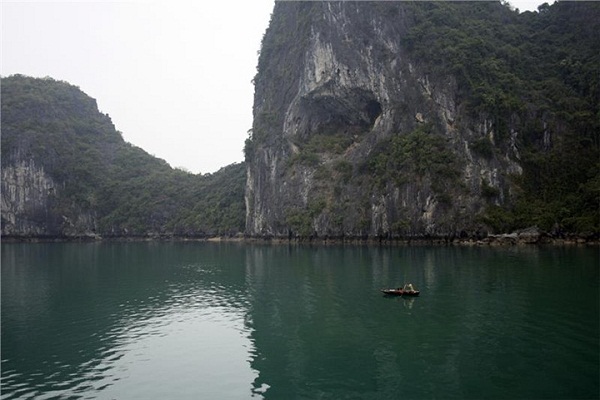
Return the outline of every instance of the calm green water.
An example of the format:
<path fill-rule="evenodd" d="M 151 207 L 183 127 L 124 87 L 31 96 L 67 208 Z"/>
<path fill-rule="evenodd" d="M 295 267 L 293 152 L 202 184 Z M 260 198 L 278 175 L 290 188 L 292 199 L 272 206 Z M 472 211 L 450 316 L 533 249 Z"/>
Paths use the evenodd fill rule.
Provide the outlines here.
<path fill-rule="evenodd" d="M 2 399 L 88 398 L 93 399 L 371 399 L 400 398 L 599 398 L 599 248 L 322 247 L 192 243 L 94 243 L 90 244 L 2 244 L 1 343 Z M 385 298 L 377 290 L 410 281 L 423 292 L 420 298 Z"/>

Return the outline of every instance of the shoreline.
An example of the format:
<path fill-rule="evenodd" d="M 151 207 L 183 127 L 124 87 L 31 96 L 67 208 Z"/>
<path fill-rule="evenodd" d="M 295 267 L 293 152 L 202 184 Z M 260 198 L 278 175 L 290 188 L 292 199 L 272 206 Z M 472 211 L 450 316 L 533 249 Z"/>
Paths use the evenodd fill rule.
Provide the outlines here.
<path fill-rule="evenodd" d="M 326 246 L 331 245 L 403 246 L 486 246 L 490 247 L 499 246 L 600 246 L 600 240 L 593 236 L 569 235 L 565 237 L 558 238 L 543 234 L 536 235 L 512 233 L 508 234 L 489 235 L 483 238 L 455 238 L 433 237 L 406 238 L 350 237 L 319 237 L 297 238 L 245 236 L 241 234 L 233 236 L 205 236 L 201 237 L 168 235 L 102 237 L 97 235 L 81 236 L 4 236 L 0 238 L 0 243 L 72 243 L 117 242 L 191 242 L 265 244 L 281 245 L 285 244 Z"/>

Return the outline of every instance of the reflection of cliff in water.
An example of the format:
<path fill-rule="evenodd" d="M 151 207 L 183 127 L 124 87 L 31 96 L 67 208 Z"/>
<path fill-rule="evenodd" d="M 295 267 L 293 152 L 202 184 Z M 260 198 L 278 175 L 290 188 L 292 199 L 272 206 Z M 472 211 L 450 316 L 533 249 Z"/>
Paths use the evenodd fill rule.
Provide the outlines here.
<path fill-rule="evenodd" d="M 565 358 L 560 347 L 549 349 L 535 333 L 545 326 L 558 330 L 550 335 L 557 341 L 574 334 L 558 315 L 550 315 L 544 310 L 564 308 L 565 301 L 580 302 L 576 299 L 560 299 L 548 292 L 547 285 L 558 286 L 565 277 L 574 285 L 580 279 L 566 270 L 563 265 L 576 258 L 582 260 L 580 272 L 597 281 L 593 257 L 582 258 L 577 249 L 434 247 L 265 246 L 248 246 L 246 257 L 246 280 L 249 293 L 249 314 L 246 319 L 254 349 L 250 363 L 258 375 L 254 383 L 255 391 L 267 398 L 394 398 L 399 391 L 413 393 L 415 397 L 478 397 L 487 392 L 499 397 L 505 392 L 518 397 L 517 389 L 503 385 L 503 381 L 514 381 L 531 397 L 553 391 L 564 393 L 574 375 L 564 376 L 552 366 L 551 357 Z M 422 292 L 419 298 L 383 297 L 379 288 L 399 285 L 410 281 Z M 583 360 L 576 377 L 586 385 L 578 393 L 587 393 L 594 376 L 583 371 L 597 371 L 593 356 Z M 594 321 L 594 306 L 570 311 L 578 313 L 577 321 Z M 583 331 L 574 333 L 578 338 L 587 337 L 582 346 L 572 349 L 581 352 L 598 341 Z M 555 377 L 549 389 L 539 384 L 547 381 L 548 373 Z M 497 369 L 510 362 L 513 369 Z M 588 290 L 586 296 L 593 300 L 594 290 Z"/>
<path fill-rule="evenodd" d="M 243 398 L 253 394 L 259 398 L 321 397 L 356 398 L 394 396 L 401 390 L 413 393 L 417 398 L 503 396 L 566 397 L 566 389 L 580 399 L 597 392 L 598 355 L 598 253 L 584 248 L 510 248 L 241 245 L 236 243 L 79 243 L 75 244 L 2 245 L 2 388 L 4 397 L 38 397 L 51 391 L 58 397 L 150 398 L 142 394 L 152 391 L 152 398 Z M 399 285 L 411 281 L 421 292 L 420 298 L 385 298 L 378 289 Z M 577 296 L 558 296 L 547 288 L 563 286 L 578 288 Z M 568 363 L 571 369 L 567 374 L 560 367 Z M 506 388 L 501 382 L 516 382 Z"/>
<path fill-rule="evenodd" d="M 53 243 L 49 244 L 13 244 L 2 246 L 2 363 L 3 393 L 18 393 L 38 396 L 49 391 L 67 396 L 72 393 L 114 395 L 123 398 L 133 393 L 122 391 L 143 372 L 142 365 L 154 365 L 146 380 L 173 362 L 208 359 L 221 349 L 209 349 L 227 339 L 231 349 L 240 347 L 238 355 L 231 351 L 219 358 L 231 361 L 225 370 L 231 373 L 235 363 L 244 365 L 246 347 L 252 347 L 243 324 L 247 312 L 247 296 L 243 270 L 244 253 L 239 246 L 226 248 L 195 243 Z M 202 374 L 202 364 L 181 371 L 171 367 L 155 378 L 163 379 L 176 372 L 183 379 L 194 371 Z M 200 393 L 204 390 L 197 381 L 190 384 L 190 390 Z M 237 371 L 242 376 L 250 376 L 247 371 Z M 183 360 L 173 359 L 180 352 Z M 213 363 L 210 368 L 215 369 L 219 363 Z M 129 377 L 123 379 L 124 370 Z"/>
<path fill-rule="evenodd" d="M 349 396 L 359 396 L 382 391 L 392 394 L 396 387 L 390 386 L 386 376 L 394 373 L 395 363 L 384 355 L 396 346 L 380 328 L 380 318 L 405 318 L 403 310 L 394 306 L 387 316 L 382 315 L 390 303 L 379 295 L 379 288 L 391 281 L 396 283 L 403 275 L 417 282 L 422 281 L 421 272 L 405 264 L 406 259 L 392 255 L 389 249 L 353 247 L 256 246 L 247 252 L 246 271 L 252 282 L 251 333 L 256 353 L 251 366 L 260 373 L 254 384 L 256 388 L 268 388 L 264 394 L 266 398 L 283 398 L 292 394 L 302 397 L 316 398 L 327 394 L 327 387 L 341 388 Z"/>

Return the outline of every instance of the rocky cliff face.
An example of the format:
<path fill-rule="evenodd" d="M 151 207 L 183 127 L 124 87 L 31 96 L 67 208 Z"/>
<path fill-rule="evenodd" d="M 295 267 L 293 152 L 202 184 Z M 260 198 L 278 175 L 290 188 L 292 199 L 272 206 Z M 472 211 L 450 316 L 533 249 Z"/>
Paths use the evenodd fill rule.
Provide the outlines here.
<path fill-rule="evenodd" d="M 75 238 L 96 237 L 97 217 L 90 204 L 80 200 L 87 194 L 70 177 L 72 165 L 77 165 L 80 171 L 84 170 L 90 151 L 86 137 L 104 136 L 104 129 L 114 129 L 108 117 L 98 112 L 96 101 L 88 97 L 76 87 L 49 79 L 36 79 L 19 76 L 3 78 L 2 87 L 2 166 L 0 186 L 1 196 L 1 233 L 3 237 L 50 237 L 71 237 Z M 98 184 L 95 178 L 86 175 L 85 181 L 92 186 Z"/>
<path fill-rule="evenodd" d="M 46 233 L 44 228 L 48 224 L 40 224 L 40 221 L 45 221 L 48 214 L 49 198 L 54 195 L 55 185 L 52 179 L 48 177 L 42 168 L 37 167 L 32 159 L 28 161 L 23 161 L 2 168 L 1 193 L 2 223 L 2 235 L 22 234 L 29 235 L 42 235 Z"/>
<path fill-rule="evenodd" d="M 61 192 L 62 187 L 46 174 L 43 167 L 37 166 L 33 159 L 21 160 L 2 168 L 1 189 L 2 229 L 2 236 L 9 237 L 54 237 L 58 236 L 75 237 L 96 237 L 96 219 L 94 213 L 76 208 L 57 214 L 57 206 L 60 202 Z"/>
<path fill-rule="evenodd" d="M 432 76 L 422 69 L 418 60 L 411 59 L 401 44 L 413 19 L 412 6 L 402 2 L 278 2 L 264 38 L 255 85 L 254 124 L 251 138 L 247 142 L 246 226 L 248 234 L 283 236 L 438 236 L 474 234 L 485 229 L 476 218 L 488 203 L 501 205 L 510 201 L 513 189 L 507 177 L 522 173 L 516 145 L 495 148 L 495 133 L 488 116 L 467 114 L 458 99 L 456 81 L 450 76 Z M 494 148 L 494 152 L 480 150 Z"/>
<path fill-rule="evenodd" d="M 235 234 L 244 229 L 243 193 L 245 178 L 245 167 L 241 164 L 228 166 L 213 174 L 195 175 L 171 168 L 167 163 L 124 141 L 108 116 L 99 112 L 96 101 L 74 86 L 51 79 L 39 79 L 16 75 L 2 79 L 2 165 L 0 186 L 1 200 L 1 237 L 31 238 L 162 237 L 180 236 L 189 237 Z"/>

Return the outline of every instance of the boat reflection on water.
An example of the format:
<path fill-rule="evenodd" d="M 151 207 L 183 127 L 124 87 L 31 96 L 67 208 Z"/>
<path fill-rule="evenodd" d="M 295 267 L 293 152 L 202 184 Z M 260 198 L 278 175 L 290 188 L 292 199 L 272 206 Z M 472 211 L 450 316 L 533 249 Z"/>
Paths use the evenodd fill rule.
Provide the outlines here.
<path fill-rule="evenodd" d="M 412 309 L 415 301 L 415 297 L 404 297 L 402 298 L 403 306 L 408 309 Z"/>
<path fill-rule="evenodd" d="M 415 301 L 418 296 L 415 295 L 411 296 L 392 295 L 388 294 L 384 294 L 383 298 L 394 299 L 397 301 L 402 303 L 403 307 L 407 309 L 412 309 L 414 305 Z"/>

